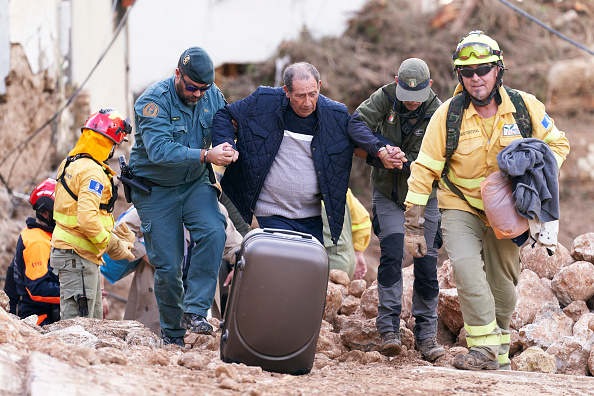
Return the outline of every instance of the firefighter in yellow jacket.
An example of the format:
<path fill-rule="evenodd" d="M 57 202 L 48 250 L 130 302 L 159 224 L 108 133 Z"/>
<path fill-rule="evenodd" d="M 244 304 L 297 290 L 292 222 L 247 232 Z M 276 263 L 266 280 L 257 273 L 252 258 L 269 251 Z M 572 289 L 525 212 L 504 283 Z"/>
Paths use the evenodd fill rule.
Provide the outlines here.
<path fill-rule="evenodd" d="M 117 191 L 113 179 L 115 172 L 105 163 L 113 154 L 116 145 L 120 144 L 131 131 L 130 122 L 113 109 L 102 109 L 89 117 L 82 129 L 82 133 L 76 145 L 59 167 L 55 194 L 54 217 L 56 224 L 52 238 L 51 263 L 60 280 L 60 303 L 61 319 L 68 319 L 80 316 L 103 319 L 100 265 L 104 265 L 101 256 L 105 253 L 116 259 L 133 258 L 131 251 L 135 235 L 126 227 L 114 229 L 114 219 L 111 213 L 117 198 Z"/>
<path fill-rule="evenodd" d="M 435 180 L 439 180 L 438 201 L 442 214 L 442 225 L 444 244 L 452 264 L 470 352 L 456 355 L 452 363 L 458 369 L 482 370 L 509 369 L 509 324 L 517 299 L 515 288 L 520 271 L 519 246 L 510 239 L 497 239 L 485 216 L 480 187 L 481 181 L 499 169 L 497 154 L 514 141 L 522 138 L 521 129 L 529 130 L 531 136 L 549 145 L 560 167 L 569 152 L 569 142 L 547 114 L 544 105 L 533 96 L 524 92 L 509 89 L 501 84 L 504 68 L 502 54 L 497 42 L 480 31 L 473 31 L 459 43 L 453 57 L 459 83 L 455 94 L 463 95 L 460 110 L 457 115 L 459 141 L 449 160 L 446 145 L 448 138 L 446 124 L 451 126 L 450 105 L 456 98 L 448 100 L 436 111 L 429 124 L 417 159 L 413 164 L 408 182 L 409 190 L 406 199 L 405 246 L 417 258 L 427 253 L 423 234 L 423 212 Z M 532 128 L 522 128 L 523 122 L 515 119 L 521 111 L 513 104 L 512 95 L 527 111 L 524 119 L 529 119 Z M 447 171 L 442 178 L 444 165 Z"/>

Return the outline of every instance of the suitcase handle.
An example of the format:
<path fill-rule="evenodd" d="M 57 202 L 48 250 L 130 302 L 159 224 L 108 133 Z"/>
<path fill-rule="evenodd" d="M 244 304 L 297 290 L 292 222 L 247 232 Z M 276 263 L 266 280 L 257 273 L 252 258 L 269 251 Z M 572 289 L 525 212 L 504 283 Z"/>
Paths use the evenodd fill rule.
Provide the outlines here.
<path fill-rule="evenodd" d="M 314 237 L 310 234 L 304 233 L 296 231 L 283 229 L 268 228 L 264 228 L 262 232 L 272 233 L 270 234 L 279 233 L 299 237 L 306 239 L 311 239 Z"/>

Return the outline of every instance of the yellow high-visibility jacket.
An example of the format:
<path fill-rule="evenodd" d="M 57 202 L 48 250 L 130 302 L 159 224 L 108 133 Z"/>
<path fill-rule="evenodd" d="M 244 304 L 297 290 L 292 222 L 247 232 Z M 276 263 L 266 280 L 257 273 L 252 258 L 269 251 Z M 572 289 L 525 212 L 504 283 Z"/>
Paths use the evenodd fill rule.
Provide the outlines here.
<path fill-rule="evenodd" d="M 351 219 L 351 225 L 353 246 L 355 251 L 364 251 L 367 247 L 369 245 L 371 232 L 371 222 L 369 212 L 353 194 L 349 188 L 347 191 L 347 204 L 350 211 Z"/>
<path fill-rule="evenodd" d="M 496 157 L 499 152 L 515 140 L 522 138 L 514 117 L 515 107 L 504 88 L 500 87 L 499 91 L 502 101 L 495 116 L 492 135 L 488 137 L 480 118 L 472 102 L 464 112 L 460 132 L 459 143 L 448 164 L 448 179 L 458 187 L 465 197 L 465 202 L 447 187 L 440 177 L 445 164 L 447 131 L 446 130 L 446 121 L 448 109 L 451 99 L 442 104 L 434 114 L 428 126 L 417 160 L 412 164 L 410 177 L 408 181 L 409 190 L 406 200 L 407 205 L 426 205 L 434 180 L 439 180 L 438 200 L 439 208 L 462 210 L 477 214 L 486 222 L 486 217 L 474 209 L 484 210 L 480 188 L 481 182 L 489 175 L 499 169 Z M 530 114 L 532 125 L 532 137 L 543 140 L 552 150 L 560 167 L 569 152 L 569 143 L 564 133 L 557 128 L 554 122 L 546 113 L 544 105 L 532 95 L 519 91 Z M 458 85 L 455 94 L 461 91 L 462 87 Z"/>
<path fill-rule="evenodd" d="M 66 168 L 65 181 L 74 194 L 78 196 L 78 201 L 74 200 L 58 180 L 56 187 L 54 210 L 54 217 L 56 224 L 52 238 L 52 246 L 61 249 L 73 249 L 79 255 L 99 265 L 104 265 L 101 257 L 105 251 L 111 236 L 111 231 L 114 226 L 114 219 L 112 214 L 100 208 L 100 204 L 107 204 L 112 196 L 111 178 L 115 173 L 106 165 L 101 166 L 92 159 L 83 157 L 74 161 Z M 60 165 L 57 175 L 61 176 L 66 160 Z M 105 171 L 109 171 L 109 176 Z"/>

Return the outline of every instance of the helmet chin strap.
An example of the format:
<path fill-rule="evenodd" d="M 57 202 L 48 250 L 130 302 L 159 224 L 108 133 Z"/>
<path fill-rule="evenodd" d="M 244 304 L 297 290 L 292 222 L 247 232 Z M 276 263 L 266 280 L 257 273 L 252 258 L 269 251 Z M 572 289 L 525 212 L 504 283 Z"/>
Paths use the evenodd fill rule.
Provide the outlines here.
<path fill-rule="evenodd" d="M 463 82 L 461 75 L 458 72 L 458 79 L 464 90 L 467 94 L 470 99 L 475 106 L 482 107 L 487 106 L 496 95 L 496 101 L 499 105 L 501 102 L 501 98 L 499 94 L 499 87 L 502 86 L 502 80 L 505 68 L 504 70 L 503 66 L 498 61 L 497 64 L 499 71 L 496 82 L 492 90 L 486 99 L 480 100 L 471 95 L 467 90 Z"/>
<path fill-rule="evenodd" d="M 45 224 L 52 232 L 54 228 L 56 224 L 56 223 L 52 216 L 49 216 L 49 218 L 45 217 L 43 213 L 37 209 L 36 214 L 36 218 Z"/>

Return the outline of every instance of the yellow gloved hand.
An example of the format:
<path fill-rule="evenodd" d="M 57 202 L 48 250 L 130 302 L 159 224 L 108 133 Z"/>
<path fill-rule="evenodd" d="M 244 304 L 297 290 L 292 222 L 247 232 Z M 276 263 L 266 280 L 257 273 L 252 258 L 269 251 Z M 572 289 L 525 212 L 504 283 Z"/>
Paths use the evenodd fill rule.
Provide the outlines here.
<path fill-rule="evenodd" d="M 129 229 L 128 225 L 124 222 L 120 224 L 112 230 L 112 233 L 115 233 L 118 237 L 119 239 L 124 240 L 133 244 L 135 240 L 135 234 Z"/>
<path fill-rule="evenodd" d="M 407 209 L 404 214 L 405 218 L 405 222 L 404 226 L 405 230 L 405 235 L 404 242 L 407 249 L 416 259 L 424 256 L 427 254 L 427 248 L 424 233 L 424 227 L 423 225 L 424 221 L 425 205 L 413 205 Z"/>
<path fill-rule="evenodd" d="M 131 251 L 133 247 L 133 243 L 127 241 L 119 238 L 115 233 L 112 232 L 110 240 L 105 251 L 111 259 L 116 260 L 126 259 L 130 261 L 134 260 L 135 258 Z"/>

